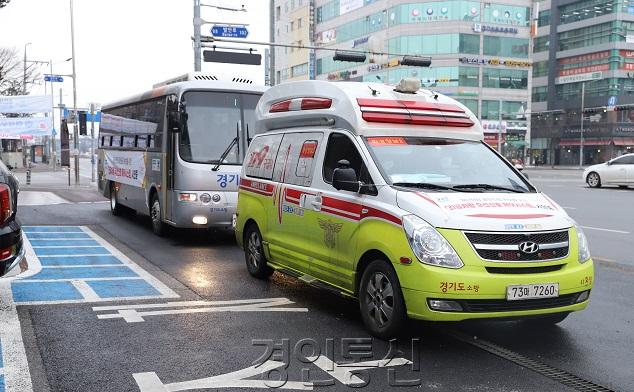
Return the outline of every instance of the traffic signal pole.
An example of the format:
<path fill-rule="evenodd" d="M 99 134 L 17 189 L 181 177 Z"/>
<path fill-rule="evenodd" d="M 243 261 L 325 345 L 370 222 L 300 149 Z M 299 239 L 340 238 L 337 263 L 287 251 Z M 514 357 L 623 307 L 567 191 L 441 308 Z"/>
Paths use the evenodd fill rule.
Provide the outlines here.
<path fill-rule="evenodd" d="M 72 65 L 73 93 L 73 112 L 75 116 L 74 133 L 73 131 L 74 141 L 74 161 L 75 169 L 74 167 L 75 177 L 75 184 L 78 185 L 80 180 L 79 175 L 79 157 L 78 153 L 79 149 L 79 136 L 77 118 L 77 104 L 76 81 L 75 54 L 74 29 L 73 4 L 73 0 L 70 0 L 70 8 L 71 30 Z"/>

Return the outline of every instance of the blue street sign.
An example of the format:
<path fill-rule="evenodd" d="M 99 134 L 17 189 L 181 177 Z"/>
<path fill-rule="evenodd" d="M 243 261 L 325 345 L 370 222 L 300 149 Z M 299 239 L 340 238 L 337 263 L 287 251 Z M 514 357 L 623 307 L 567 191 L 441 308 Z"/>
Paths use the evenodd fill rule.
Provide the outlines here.
<path fill-rule="evenodd" d="M 44 80 L 47 82 L 63 82 L 64 80 L 62 76 L 56 75 L 45 75 Z"/>
<path fill-rule="evenodd" d="M 63 111 L 62 118 L 67 119 L 68 119 L 70 114 L 70 110 L 68 108 L 64 108 Z M 95 114 L 94 122 L 101 122 L 101 111 L 96 111 Z M 86 114 L 86 120 L 87 122 L 91 122 L 93 120 L 91 115 L 89 111 Z"/>
<path fill-rule="evenodd" d="M 249 33 L 246 27 L 242 26 L 217 25 L 214 25 L 211 30 L 211 34 L 215 37 L 234 38 L 247 38 Z"/>
<path fill-rule="evenodd" d="M 615 96 L 611 96 L 608 100 L 608 106 L 615 106 L 617 103 L 617 97 Z"/>

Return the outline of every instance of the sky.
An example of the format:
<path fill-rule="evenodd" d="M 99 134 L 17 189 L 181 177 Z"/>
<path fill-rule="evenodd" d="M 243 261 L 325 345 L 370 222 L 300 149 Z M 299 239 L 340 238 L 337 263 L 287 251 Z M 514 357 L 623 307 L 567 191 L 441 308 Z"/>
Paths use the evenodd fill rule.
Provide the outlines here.
<path fill-rule="evenodd" d="M 75 59 L 76 63 L 78 107 L 87 107 L 90 102 L 102 104 L 148 90 L 156 83 L 194 70 L 192 45 L 193 25 L 193 0 L 74 0 Z M 4 8 L 0 8 L 0 47 L 17 48 L 21 59 L 26 43 L 27 60 L 52 61 L 54 74 L 72 74 L 72 63 L 63 61 L 71 57 L 70 0 L 13 0 Z M 202 0 L 203 4 L 239 8 L 243 3 L 248 11 L 235 13 L 202 6 L 202 19 L 208 21 L 235 22 L 249 24 L 249 40 L 269 41 L 268 0 Z M 202 62 L 202 71 L 214 73 L 221 78 L 248 77 L 258 84 L 264 84 L 264 67 L 208 63 Z M 54 84 L 56 106 L 59 101 L 59 89 L 63 88 L 63 102 L 72 106 L 72 79 L 67 77 L 64 82 Z M 33 87 L 30 94 L 44 94 L 44 84 Z M 201 27 L 202 35 L 210 35 L 211 24 Z M 49 73 L 48 65 L 43 65 L 39 73 Z M 264 58 L 264 47 L 254 47 Z"/>

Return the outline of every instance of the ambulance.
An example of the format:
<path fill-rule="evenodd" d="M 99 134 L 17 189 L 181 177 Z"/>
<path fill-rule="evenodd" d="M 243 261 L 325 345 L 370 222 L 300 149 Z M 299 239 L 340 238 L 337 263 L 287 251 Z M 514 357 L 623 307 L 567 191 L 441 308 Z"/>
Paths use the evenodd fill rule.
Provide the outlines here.
<path fill-rule="evenodd" d="M 468 319 L 528 319 L 541 324 L 560 323 L 569 313 L 587 307 L 595 274 L 585 234 L 560 206 L 533 186 L 516 168 L 483 141 L 483 130 L 475 115 L 459 102 L 433 91 L 421 89 L 419 80 L 405 79 L 396 86 L 356 82 L 301 81 L 282 84 L 266 90 L 256 109 L 257 136 L 251 141 L 241 173 L 237 212 L 234 218 L 236 238 L 244 250 L 248 273 L 263 280 L 276 271 L 297 277 L 308 284 L 358 299 L 363 323 L 373 335 L 383 338 L 394 336 L 407 318 L 435 321 L 458 321 Z"/>

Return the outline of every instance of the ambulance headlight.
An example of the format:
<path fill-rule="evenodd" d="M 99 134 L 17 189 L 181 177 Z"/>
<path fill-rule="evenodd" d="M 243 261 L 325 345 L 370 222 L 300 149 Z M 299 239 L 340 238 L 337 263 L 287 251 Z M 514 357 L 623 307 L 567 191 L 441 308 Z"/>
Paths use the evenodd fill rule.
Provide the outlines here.
<path fill-rule="evenodd" d="M 575 225 L 575 229 L 577 234 L 578 246 L 578 260 L 580 263 L 584 263 L 589 260 L 591 256 L 590 253 L 587 239 L 582 229 L 577 225 Z"/>
<path fill-rule="evenodd" d="M 403 218 L 403 227 L 410 245 L 415 255 L 422 263 L 441 267 L 452 268 L 461 268 L 464 264 L 450 244 L 437 230 L 422 219 L 414 215 L 408 215 Z"/>

